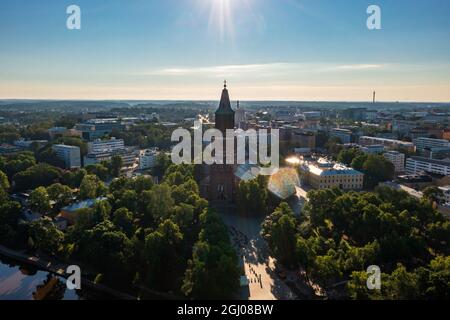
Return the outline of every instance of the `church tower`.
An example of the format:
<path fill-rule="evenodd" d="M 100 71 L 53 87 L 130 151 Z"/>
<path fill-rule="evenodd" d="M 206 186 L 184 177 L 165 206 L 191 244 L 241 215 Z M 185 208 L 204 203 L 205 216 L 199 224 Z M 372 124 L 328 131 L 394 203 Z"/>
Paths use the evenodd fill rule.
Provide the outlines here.
<path fill-rule="evenodd" d="M 215 113 L 215 128 L 221 131 L 224 137 L 227 129 L 234 129 L 235 111 L 231 107 L 231 105 L 228 91 L 226 81 L 224 83 L 224 89 L 223 89 L 219 106 Z"/>
<path fill-rule="evenodd" d="M 226 164 L 224 158 L 224 164 L 217 164 L 211 165 L 209 178 L 210 180 L 209 192 L 208 200 L 213 201 L 234 201 L 235 195 L 235 177 L 234 173 L 235 169 L 235 164 Z M 219 106 L 215 113 L 215 128 L 221 131 L 225 139 L 226 135 L 226 130 L 229 129 L 234 130 L 235 126 L 234 124 L 235 120 L 235 112 L 231 107 L 231 105 L 226 82 L 225 80 L 219 105 Z M 227 142 L 228 141 L 224 141 L 224 149 Z"/>

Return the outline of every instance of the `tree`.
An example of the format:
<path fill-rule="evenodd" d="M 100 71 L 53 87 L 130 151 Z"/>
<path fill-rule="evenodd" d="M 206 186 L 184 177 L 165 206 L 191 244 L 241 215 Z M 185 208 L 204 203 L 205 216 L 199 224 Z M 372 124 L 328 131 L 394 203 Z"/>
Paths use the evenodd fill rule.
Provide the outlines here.
<path fill-rule="evenodd" d="M 206 209 L 200 217 L 200 224 L 202 228 L 200 233 L 198 242 L 194 245 L 192 259 L 189 260 L 182 287 L 182 292 L 187 296 L 196 299 L 228 299 L 233 298 L 239 287 L 239 281 L 240 271 L 236 254 L 231 245 L 227 229 L 220 218 L 215 211 Z"/>
<path fill-rule="evenodd" d="M 29 198 L 30 208 L 34 211 L 41 214 L 47 214 L 51 210 L 51 206 L 49 196 L 45 187 L 39 187 L 34 190 L 31 193 Z"/>
<path fill-rule="evenodd" d="M 366 175 L 365 179 L 365 183 L 367 187 L 372 188 L 376 186 L 381 182 L 393 179 L 395 173 L 395 169 L 394 165 L 381 155 L 369 155 L 367 159 L 363 165 L 363 170 Z"/>
<path fill-rule="evenodd" d="M 64 238 L 64 234 L 60 231 L 57 228 L 53 222 L 49 217 L 45 217 L 41 219 L 28 224 L 28 233 L 31 240 L 30 242 L 33 243 L 33 247 L 49 254 L 56 254 L 59 250 L 62 244 Z"/>
<path fill-rule="evenodd" d="M 83 179 L 80 186 L 79 197 L 82 199 L 93 199 L 103 195 L 106 190 L 104 184 L 100 181 L 98 177 L 94 175 L 86 175 Z"/>
<path fill-rule="evenodd" d="M 123 161 L 122 157 L 118 156 L 114 156 L 111 158 L 110 169 L 110 174 L 114 177 L 119 177 L 123 166 Z"/>
<path fill-rule="evenodd" d="M 96 268 L 99 273 L 105 274 L 105 280 L 127 283 L 132 280 L 130 270 L 132 266 L 130 263 L 133 256 L 133 244 L 122 231 L 118 230 L 111 221 L 106 220 L 94 226 L 92 229 L 84 231 L 79 242 L 77 254 L 81 259 Z"/>
<path fill-rule="evenodd" d="M 0 188 L 7 192 L 9 190 L 10 186 L 8 179 L 8 178 L 4 172 L 0 170 Z"/>
<path fill-rule="evenodd" d="M 289 267 L 295 267 L 296 263 L 295 255 L 297 239 L 296 232 L 297 234 L 297 223 L 294 215 L 291 209 L 287 203 L 282 202 L 278 208 L 269 216 L 263 221 L 261 233 L 268 243 L 271 250 L 276 258 L 283 264 Z"/>
<path fill-rule="evenodd" d="M 163 220 L 169 216 L 172 210 L 174 205 L 174 201 L 171 194 L 171 190 L 170 186 L 165 183 L 153 186 L 151 190 L 143 192 L 143 196 L 148 199 L 148 204 L 145 212 L 146 220 L 150 221 L 154 219 L 158 219 Z"/>
<path fill-rule="evenodd" d="M 443 191 L 437 187 L 433 186 L 432 186 L 425 188 L 423 191 L 423 197 L 427 200 L 431 202 L 439 202 L 443 199 L 444 195 Z"/>
<path fill-rule="evenodd" d="M 173 290 L 178 287 L 180 282 L 184 264 L 183 257 L 184 256 L 182 244 L 183 236 L 178 226 L 170 220 L 166 220 L 159 225 L 157 230 L 149 234 L 145 239 L 145 253 L 148 266 L 148 277 L 151 287 L 161 290 Z"/>
<path fill-rule="evenodd" d="M 340 151 L 337 157 L 337 161 L 346 165 L 349 166 L 353 163 L 352 162 L 356 157 L 361 155 L 362 154 L 360 150 L 356 148 L 347 148 L 349 149 L 344 149 Z"/>
<path fill-rule="evenodd" d="M 105 180 L 108 178 L 109 173 L 107 168 L 101 164 L 96 164 L 92 165 L 89 165 L 85 167 L 85 170 L 89 173 L 87 174 L 96 175 L 100 178 L 98 179 Z"/>
<path fill-rule="evenodd" d="M 116 226 L 123 232 L 128 236 L 131 236 L 133 232 L 134 227 L 133 222 L 133 216 L 131 212 L 126 208 L 120 208 L 114 212 L 112 221 L 114 224 Z"/>
<path fill-rule="evenodd" d="M 65 171 L 62 175 L 61 179 L 61 183 L 68 186 L 72 188 L 79 188 L 81 183 L 83 179 L 87 174 L 86 170 L 84 169 L 79 169 L 81 170 L 71 171 Z"/>
<path fill-rule="evenodd" d="M 265 216 L 267 212 L 267 206 L 268 196 L 267 187 L 265 183 L 260 183 L 260 179 L 253 179 L 249 181 L 242 180 L 239 184 L 237 195 L 237 199 L 238 211 L 242 214 L 251 214 L 256 215 Z"/>
<path fill-rule="evenodd" d="M 61 183 L 57 183 L 47 187 L 47 192 L 50 200 L 51 200 L 55 202 L 55 207 L 58 209 L 70 204 L 72 200 L 73 196 L 73 194 L 72 190 L 68 186 L 60 184 Z"/>
<path fill-rule="evenodd" d="M 57 182 L 61 175 L 61 170 L 48 164 L 44 163 L 41 163 L 28 168 L 24 171 L 16 173 L 13 177 L 14 185 L 14 189 L 18 191 L 23 191 L 35 188 L 41 186 L 45 187 Z"/>

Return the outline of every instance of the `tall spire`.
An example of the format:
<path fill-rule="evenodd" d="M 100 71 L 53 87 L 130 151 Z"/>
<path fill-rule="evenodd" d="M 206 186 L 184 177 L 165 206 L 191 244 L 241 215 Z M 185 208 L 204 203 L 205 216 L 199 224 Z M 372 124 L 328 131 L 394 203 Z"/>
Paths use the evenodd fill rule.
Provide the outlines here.
<path fill-rule="evenodd" d="M 233 108 L 232 110 L 231 105 L 229 95 L 227 88 L 227 83 L 225 79 L 224 84 L 224 89 L 223 89 L 220 102 L 219 107 L 216 112 L 216 114 L 229 114 L 234 113 Z"/>

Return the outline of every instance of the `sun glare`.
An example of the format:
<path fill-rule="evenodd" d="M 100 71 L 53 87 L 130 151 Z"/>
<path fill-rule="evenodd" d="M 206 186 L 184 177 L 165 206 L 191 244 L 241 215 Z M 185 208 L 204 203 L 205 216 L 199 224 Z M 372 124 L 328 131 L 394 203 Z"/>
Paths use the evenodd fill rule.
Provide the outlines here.
<path fill-rule="evenodd" d="M 239 16 L 245 16 L 247 19 L 252 16 L 252 10 L 254 10 L 253 0 L 196 0 L 197 8 L 208 15 L 208 31 L 212 32 L 218 35 L 222 41 L 225 40 L 229 40 L 234 41 L 235 33 L 235 28 L 236 28 Z"/>

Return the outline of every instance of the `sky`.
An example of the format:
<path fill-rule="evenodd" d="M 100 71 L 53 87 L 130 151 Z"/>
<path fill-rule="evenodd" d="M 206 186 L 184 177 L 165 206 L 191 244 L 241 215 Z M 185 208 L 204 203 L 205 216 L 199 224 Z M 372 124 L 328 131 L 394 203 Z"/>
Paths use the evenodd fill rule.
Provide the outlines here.
<path fill-rule="evenodd" d="M 233 100 L 345 101 L 370 101 L 375 89 L 378 101 L 409 101 L 450 102 L 450 1 L 444 0 L 146 0 L 1 0 L 0 5 L 0 99 L 45 99 L 218 100 L 225 78 Z M 69 30 L 66 26 L 68 5 L 78 5 L 81 10 L 81 30 Z M 368 30 L 366 23 L 369 16 L 366 11 L 369 5 L 378 5 L 381 10 L 381 30 Z"/>

